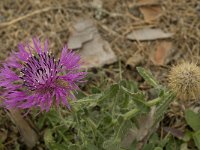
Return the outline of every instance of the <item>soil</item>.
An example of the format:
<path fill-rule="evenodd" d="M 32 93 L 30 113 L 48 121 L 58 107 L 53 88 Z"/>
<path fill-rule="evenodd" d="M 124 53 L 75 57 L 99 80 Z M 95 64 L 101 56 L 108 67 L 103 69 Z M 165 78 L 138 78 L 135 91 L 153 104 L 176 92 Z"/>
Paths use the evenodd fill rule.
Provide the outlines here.
<path fill-rule="evenodd" d="M 100 68 L 94 68 L 89 70 L 95 75 L 91 77 L 88 87 L 84 87 L 85 93 L 92 86 L 98 86 L 103 88 L 101 74 L 103 74 L 103 78 L 109 81 L 108 83 L 114 83 L 118 81 L 122 72 L 123 79 L 136 80 L 141 83 L 140 88 L 146 90 L 142 80 L 136 71 L 135 66 L 141 66 L 150 70 L 162 84 L 166 84 L 166 76 L 171 66 L 185 61 L 194 62 L 199 65 L 200 47 L 200 2 L 197 0 L 167 0 L 163 1 L 159 0 L 122 0 L 72 0 L 25 0 L 27 1 L 20 0 L 16 1 L 10 0 L 1 0 L 0 3 L 0 55 L 0 60 L 4 61 L 11 51 L 15 51 L 19 42 L 28 40 L 35 36 L 39 37 L 42 40 L 49 39 L 51 49 L 54 53 L 59 54 L 64 44 L 68 41 L 72 28 L 72 24 L 81 18 L 90 18 L 95 24 L 99 32 L 103 39 L 109 42 L 112 49 L 116 54 L 118 61 Z M 5 139 L 2 144 L 9 150 L 24 144 L 16 127 L 11 121 L 7 114 L 7 110 L 1 109 L 0 114 L 1 119 L 0 124 L 0 136 L 5 136 Z M 143 41 L 127 40 L 127 35 L 135 30 L 146 28 L 157 28 L 161 29 L 167 33 L 173 33 L 172 37 L 165 39 L 160 39 Z M 169 112 L 160 127 L 167 125 L 181 129 L 185 128 L 183 114 L 177 103 L 170 105 Z M 170 42 L 172 46 L 167 55 L 163 52 L 159 53 L 159 58 L 163 59 L 159 65 L 154 58 L 157 50 L 157 46 L 163 42 Z M 127 65 L 127 60 L 131 59 L 135 59 L 136 54 L 141 55 L 143 59 L 141 59 L 135 64 L 131 64 Z M 152 19 L 148 14 L 154 7 L 159 8 L 157 13 L 158 17 Z M 198 102 L 191 101 L 190 106 L 199 109 Z M 145 8 L 147 14 L 140 9 Z"/>

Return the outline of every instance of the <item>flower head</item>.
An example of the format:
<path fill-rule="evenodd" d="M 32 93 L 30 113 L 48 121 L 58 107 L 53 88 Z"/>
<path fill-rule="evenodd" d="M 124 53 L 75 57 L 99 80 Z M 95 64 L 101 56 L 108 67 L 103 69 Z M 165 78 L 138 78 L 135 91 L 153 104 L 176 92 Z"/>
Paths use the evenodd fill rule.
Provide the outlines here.
<path fill-rule="evenodd" d="M 186 99 L 190 99 L 197 98 L 200 96 L 200 69 L 196 64 L 192 63 L 185 62 L 181 64 L 173 67 L 172 68 L 169 74 L 169 85 L 170 89 L 176 93 L 178 98 Z"/>
<path fill-rule="evenodd" d="M 0 71 L 0 85 L 4 90 L 3 94 L 4 100 L 3 104 L 8 108 L 19 108 L 23 109 L 35 107 L 39 107 L 43 110 L 49 111 L 50 107 L 54 104 L 58 106 L 62 104 L 70 108 L 68 101 L 70 99 L 75 99 L 73 92 L 78 89 L 77 82 L 81 82 L 85 76 L 87 72 L 80 72 L 80 56 L 74 52 L 70 50 L 65 46 L 62 50 L 60 59 L 56 60 L 53 55 L 49 52 L 47 39 L 45 42 L 43 47 L 41 44 L 39 39 L 33 38 L 33 46 L 29 43 L 24 44 L 20 43 L 18 46 L 19 52 L 13 52 L 11 55 L 2 66 L 3 66 Z"/>

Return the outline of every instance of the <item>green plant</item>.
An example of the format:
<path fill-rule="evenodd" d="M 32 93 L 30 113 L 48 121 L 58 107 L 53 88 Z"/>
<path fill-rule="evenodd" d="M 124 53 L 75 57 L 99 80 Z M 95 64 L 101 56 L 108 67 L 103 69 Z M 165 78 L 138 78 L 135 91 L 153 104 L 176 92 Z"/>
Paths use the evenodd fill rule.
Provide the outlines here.
<path fill-rule="evenodd" d="M 151 128 L 147 136 L 150 136 L 158 123 L 162 120 L 163 115 L 166 111 L 170 102 L 174 99 L 174 94 L 170 92 L 160 85 L 159 85 L 150 72 L 146 71 L 142 68 L 136 68 L 145 81 L 155 89 L 157 96 L 155 99 L 149 100 L 147 96 L 144 92 L 139 90 L 136 82 L 123 80 L 111 86 L 106 90 L 102 92 L 100 89 L 96 90 L 94 94 L 87 96 L 80 92 L 80 98 L 75 102 L 71 102 L 72 110 L 70 112 L 65 109 L 58 109 L 60 110 L 52 109 L 51 111 L 40 116 L 36 123 L 39 129 L 47 128 L 44 132 L 44 141 L 46 146 L 50 149 L 55 149 L 100 150 L 115 150 L 128 149 L 133 146 L 136 139 L 133 138 L 129 145 L 123 145 L 122 140 L 123 142 L 124 137 L 130 130 L 134 130 L 141 127 L 137 127 L 137 120 L 139 117 L 148 115 L 154 106 L 154 109 Z"/>
<path fill-rule="evenodd" d="M 189 141 L 191 137 L 194 140 L 195 144 L 199 150 L 200 148 L 200 114 L 198 113 L 196 113 L 189 109 L 188 108 L 185 112 L 185 117 L 187 124 L 191 127 L 193 131 L 188 134 L 189 138 L 187 140 Z"/>

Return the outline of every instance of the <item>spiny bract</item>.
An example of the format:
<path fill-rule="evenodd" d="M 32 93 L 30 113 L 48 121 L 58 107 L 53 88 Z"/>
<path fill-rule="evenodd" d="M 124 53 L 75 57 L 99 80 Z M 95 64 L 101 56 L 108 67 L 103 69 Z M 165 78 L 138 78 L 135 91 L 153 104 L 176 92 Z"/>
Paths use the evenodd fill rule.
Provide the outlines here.
<path fill-rule="evenodd" d="M 170 89 L 176 93 L 178 98 L 185 99 L 195 99 L 199 97 L 200 95 L 200 69 L 196 64 L 192 63 L 185 62 L 176 66 L 172 67 L 171 71 L 170 71 L 168 79 L 169 79 L 169 85 Z"/>

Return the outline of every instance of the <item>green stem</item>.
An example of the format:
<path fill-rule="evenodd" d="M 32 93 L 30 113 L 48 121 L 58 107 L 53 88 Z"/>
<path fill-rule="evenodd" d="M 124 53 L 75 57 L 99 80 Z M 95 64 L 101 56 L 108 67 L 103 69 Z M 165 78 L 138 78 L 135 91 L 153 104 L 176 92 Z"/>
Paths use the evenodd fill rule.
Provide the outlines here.
<path fill-rule="evenodd" d="M 70 104 L 72 105 L 76 105 L 78 103 L 93 102 L 96 100 L 92 99 L 87 99 L 85 100 L 78 100 Z"/>
<path fill-rule="evenodd" d="M 123 115 L 125 121 L 126 120 L 127 120 L 133 117 L 138 113 L 139 113 L 140 109 L 136 108 L 134 109 L 133 109 Z M 162 99 L 159 97 L 157 98 L 156 98 L 152 100 L 147 102 L 146 105 L 150 107 L 156 105 L 161 102 Z"/>
<path fill-rule="evenodd" d="M 154 106 L 160 103 L 162 99 L 163 98 L 160 97 L 156 98 L 147 102 L 147 106 L 152 107 L 150 106 Z"/>
<path fill-rule="evenodd" d="M 137 108 L 133 109 L 132 110 L 128 112 L 123 115 L 124 120 L 127 120 L 135 116 L 140 110 Z"/>
<path fill-rule="evenodd" d="M 88 117 L 84 119 L 90 124 L 90 126 L 94 129 L 92 130 L 96 130 L 97 129 L 97 125 L 95 124 L 93 120 L 92 120 Z"/>
<path fill-rule="evenodd" d="M 125 122 L 126 121 L 123 121 L 120 126 L 115 137 L 114 141 L 116 142 L 118 139 L 123 126 L 124 126 Z"/>

